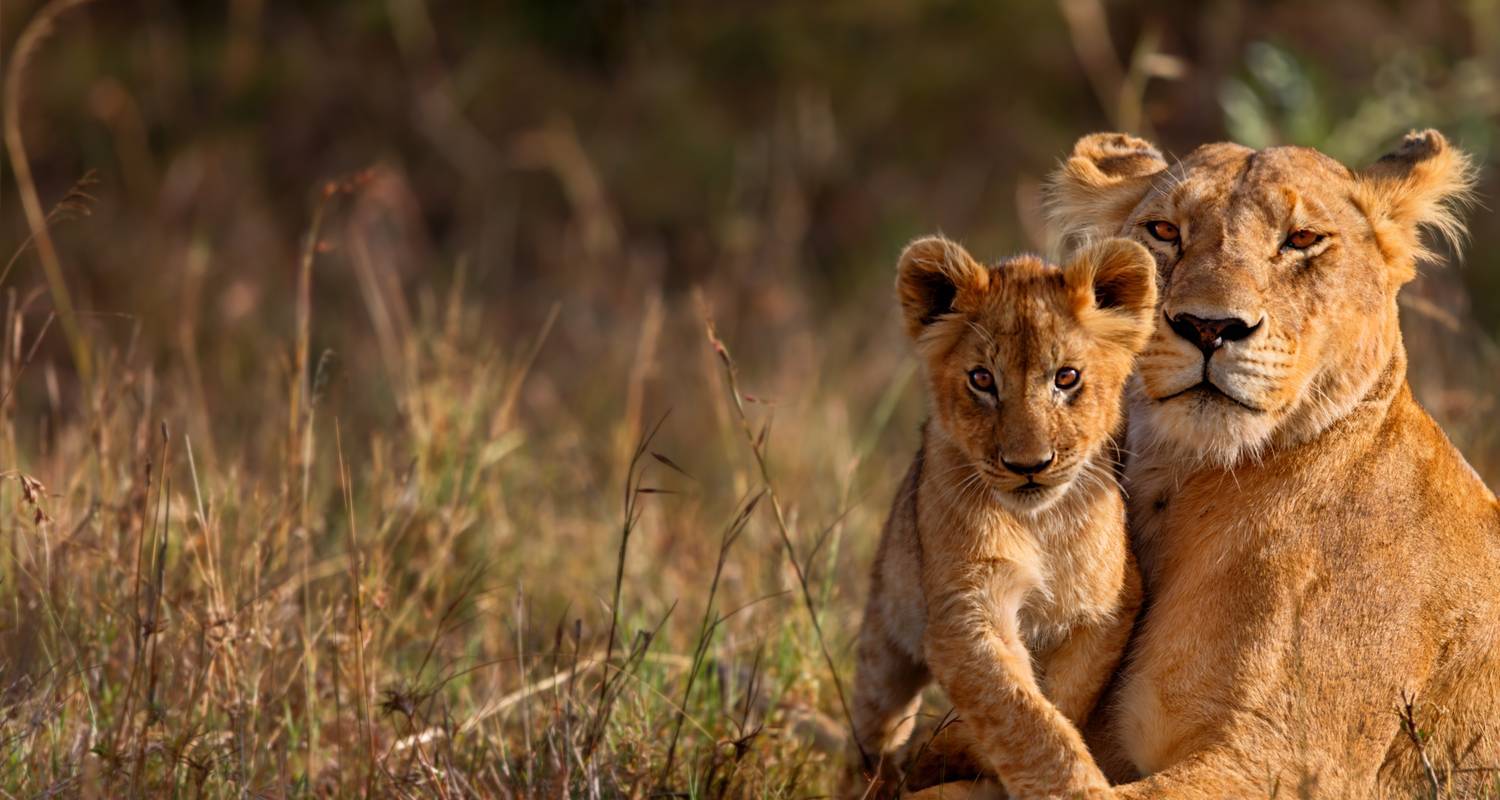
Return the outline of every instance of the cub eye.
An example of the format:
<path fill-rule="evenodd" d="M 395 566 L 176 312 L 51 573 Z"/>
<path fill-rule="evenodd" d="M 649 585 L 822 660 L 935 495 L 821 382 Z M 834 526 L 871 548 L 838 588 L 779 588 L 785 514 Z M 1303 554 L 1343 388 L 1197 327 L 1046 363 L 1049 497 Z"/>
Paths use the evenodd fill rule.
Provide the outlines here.
<path fill-rule="evenodd" d="M 968 374 L 970 385 L 975 389 L 979 391 L 993 394 L 995 391 L 995 386 L 994 377 L 989 370 L 982 368 L 977 368 L 970 371 Z"/>
<path fill-rule="evenodd" d="M 1283 249 L 1289 248 L 1297 250 L 1305 250 L 1322 241 L 1325 237 L 1321 234 L 1309 229 L 1299 229 L 1291 233 L 1282 245 Z"/>
<path fill-rule="evenodd" d="M 1170 243 L 1177 243 L 1180 238 L 1180 232 L 1177 226 L 1169 222 L 1158 220 L 1146 222 L 1144 226 L 1151 235 L 1157 240 Z"/>
<path fill-rule="evenodd" d="M 1077 369 L 1070 367 L 1065 367 L 1058 370 L 1054 378 L 1054 383 L 1057 388 L 1066 390 L 1072 388 L 1077 385 L 1080 379 L 1080 374 Z"/>

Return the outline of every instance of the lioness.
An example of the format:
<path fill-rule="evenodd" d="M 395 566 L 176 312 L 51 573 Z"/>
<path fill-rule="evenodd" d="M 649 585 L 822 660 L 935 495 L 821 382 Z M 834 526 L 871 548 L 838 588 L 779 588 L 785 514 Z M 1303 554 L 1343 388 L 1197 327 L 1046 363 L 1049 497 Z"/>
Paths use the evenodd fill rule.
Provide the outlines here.
<path fill-rule="evenodd" d="M 1153 258 L 1142 245 L 1118 239 L 1095 244 L 1062 268 L 1023 255 L 986 268 L 946 238 L 930 237 L 911 244 L 900 258 L 898 288 L 907 329 L 924 363 L 932 417 L 923 428 L 923 444 L 898 492 L 880 543 L 859 644 L 853 712 L 857 740 L 870 764 L 890 765 L 912 726 L 922 687 L 935 677 L 962 717 L 980 760 L 1019 796 L 1108 794 L 1108 781 L 1091 760 L 1078 731 L 1118 662 L 1139 606 L 1139 578 L 1127 545 L 1123 504 L 1106 449 L 1121 419 L 1123 385 L 1152 327 L 1156 295 Z M 894 781 L 888 772 L 873 776 L 889 791 Z"/>
<path fill-rule="evenodd" d="M 1164 798 L 1410 796 L 1415 787 L 1470 795 L 1495 786 L 1500 754 L 1500 509 L 1494 496 L 1411 395 L 1398 319 L 1397 293 L 1434 254 L 1423 233 L 1455 238 L 1463 230 L 1455 213 L 1474 181 L 1469 160 L 1434 130 L 1409 134 L 1395 151 L 1357 172 L 1310 148 L 1206 144 L 1170 167 L 1151 144 L 1119 133 L 1083 137 L 1052 181 L 1050 220 L 1072 241 L 1124 234 L 1148 246 L 1155 258 L 1161 297 L 1156 327 L 1130 388 L 1127 479 L 1132 536 L 1145 580 L 1146 607 L 1110 704 L 1113 711 L 1096 752 L 1117 777 L 1151 776 L 1116 791 L 1121 797 Z"/>

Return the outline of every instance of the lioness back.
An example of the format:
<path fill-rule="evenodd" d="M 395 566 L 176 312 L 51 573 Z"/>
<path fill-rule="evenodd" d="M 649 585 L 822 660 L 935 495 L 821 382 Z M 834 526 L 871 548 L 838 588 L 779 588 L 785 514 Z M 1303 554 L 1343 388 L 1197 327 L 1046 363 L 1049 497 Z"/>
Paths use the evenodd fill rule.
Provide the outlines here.
<path fill-rule="evenodd" d="M 1126 540 L 1123 504 L 1106 448 L 1120 424 L 1123 385 L 1150 323 L 1155 294 L 1150 257 L 1140 245 L 1106 241 L 1062 268 L 1025 256 L 985 268 L 948 240 L 932 238 L 912 244 L 901 259 L 898 287 L 909 332 L 923 358 L 931 417 L 923 429 L 923 444 L 898 493 L 878 551 L 860 642 L 854 708 L 857 741 L 868 770 L 885 779 L 913 725 L 921 688 L 935 677 L 960 713 L 961 725 L 945 734 L 955 753 L 972 750 L 980 764 L 948 764 L 951 769 L 975 768 L 999 776 L 1011 792 L 1025 797 L 1107 791 L 1107 781 L 1089 762 L 1078 730 L 1118 661 L 1137 608 L 1139 585 Z M 926 779 L 912 774 L 908 787 Z"/>

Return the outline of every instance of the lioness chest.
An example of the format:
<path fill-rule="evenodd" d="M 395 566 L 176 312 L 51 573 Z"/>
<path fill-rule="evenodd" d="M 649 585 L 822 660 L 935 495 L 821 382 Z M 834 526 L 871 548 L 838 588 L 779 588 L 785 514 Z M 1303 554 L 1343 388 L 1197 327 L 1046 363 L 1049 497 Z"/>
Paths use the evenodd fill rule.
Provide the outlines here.
<path fill-rule="evenodd" d="M 1247 645 L 1268 640 L 1268 628 L 1283 623 L 1285 600 L 1304 572 L 1269 522 L 1248 517 L 1242 510 L 1252 503 L 1243 484 L 1233 494 L 1236 504 L 1226 503 L 1230 494 L 1218 480 L 1192 480 L 1159 486 L 1138 478 L 1131 503 L 1148 604 L 1117 694 L 1115 726 L 1119 741 L 1142 774 L 1151 774 L 1181 760 L 1213 737 L 1215 728 L 1223 723 L 1225 710 L 1243 706 L 1243 694 L 1257 690 L 1254 676 L 1270 672 L 1262 661 L 1282 656 Z"/>

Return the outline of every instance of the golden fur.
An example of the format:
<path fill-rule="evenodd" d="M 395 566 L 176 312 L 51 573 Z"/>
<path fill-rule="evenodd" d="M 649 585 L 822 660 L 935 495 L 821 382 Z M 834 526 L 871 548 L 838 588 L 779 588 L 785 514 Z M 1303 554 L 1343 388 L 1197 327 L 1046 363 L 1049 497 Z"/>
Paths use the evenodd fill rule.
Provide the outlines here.
<path fill-rule="evenodd" d="M 934 236 L 909 245 L 900 259 L 898 289 L 907 327 L 925 367 L 931 414 L 920 449 L 895 500 L 879 548 L 859 644 L 853 711 L 857 739 L 877 780 L 889 791 L 898 750 L 911 731 L 922 687 L 935 677 L 957 709 L 963 725 L 947 738 L 961 751 L 969 741 L 982 764 L 1021 796 L 1107 793 L 1108 782 L 1090 761 L 1079 730 L 1119 660 L 1138 606 L 1139 579 L 1126 542 L 1123 501 L 1111 470 L 1109 446 L 1121 420 L 1122 392 L 1135 352 L 1145 343 L 1156 298 L 1150 254 L 1138 244 L 1114 239 L 1089 248 L 1062 269 L 1027 256 L 985 268 L 953 242 Z M 971 384 L 975 369 L 986 370 L 993 392 Z M 1076 369 L 1077 382 L 1059 375 Z"/>
<path fill-rule="evenodd" d="M 1408 135 L 1398 149 L 1369 168 L 1354 172 L 1312 149 L 1283 147 L 1257 151 L 1231 144 L 1205 145 L 1170 167 L 1148 143 L 1116 133 L 1084 137 L 1053 180 L 1051 214 L 1065 241 L 1126 234 L 1149 246 L 1157 260 L 1161 302 L 1155 329 L 1130 387 L 1127 480 L 1132 541 L 1145 579 L 1146 608 L 1090 739 L 1098 762 L 1116 779 L 1146 778 L 1114 790 L 1121 798 L 1398 797 L 1432 794 L 1434 782 L 1455 796 L 1492 796 L 1500 763 L 1500 504 L 1411 395 L 1398 319 L 1397 292 L 1433 254 L 1422 233 L 1458 238 L 1456 207 L 1466 199 L 1474 177 L 1467 158 L 1433 130 Z M 1243 322 L 1233 335 L 1204 349 L 1184 335 L 1183 316 Z M 1152 230 L 1180 234 L 1163 242 Z"/>

